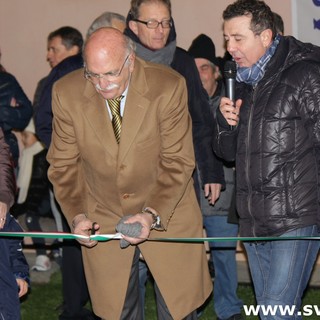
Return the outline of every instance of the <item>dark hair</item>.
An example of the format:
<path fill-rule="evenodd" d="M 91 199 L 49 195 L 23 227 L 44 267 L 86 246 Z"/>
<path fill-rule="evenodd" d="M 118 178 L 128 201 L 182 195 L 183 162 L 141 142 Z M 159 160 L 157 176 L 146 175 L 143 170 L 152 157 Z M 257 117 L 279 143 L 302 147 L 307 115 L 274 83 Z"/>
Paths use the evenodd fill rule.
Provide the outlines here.
<path fill-rule="evenodd" d="M 282 34 L 283 36 L 284 32 L 284 24 L 283 20 L 281 16 L 275 12 L 273 12 L 274 23 L 276 32 Z"/>
<path fill-rule="evenodd" d="M 228 20 L 236 17 L 243 16 L 251 17 L 251 29 L 253 33 L 259 35 L 263 31 L 267 29 L 271 29 L 274 38 L 277 33 L 275 29 L 274 22 L 273 13 L 268 5 L 266 5 L 264 1 L 256 0 L 239 0 L 231 4 L 227 7 L 223 13 L 223 19 Z"/>
<path fill-rule="evenodd" d="M 82 50 L 83 42 L 83 38 L 81 33 L 76 29 L 72 27 L 66 26 L 58 29 L 50 33 L 48 37 L 48 41 L 49 41 L 56 37 L 61 37 L 62 41 L 62 43 L 67 49 L 71 49 L 73 46 L 77 46 L 79 48 L 79 52 L 83 51 Z"/>
<path fill-rule="evenodd" d="M 132 19 L 138 19 L 139 17 L 139 10 L 141 5 L 147 3 L 161 3 L 165 5 L 168 9 L 171 18 L 171 1 L 169 0 L 131 0 L 130 14 L 131 14 Z"/>

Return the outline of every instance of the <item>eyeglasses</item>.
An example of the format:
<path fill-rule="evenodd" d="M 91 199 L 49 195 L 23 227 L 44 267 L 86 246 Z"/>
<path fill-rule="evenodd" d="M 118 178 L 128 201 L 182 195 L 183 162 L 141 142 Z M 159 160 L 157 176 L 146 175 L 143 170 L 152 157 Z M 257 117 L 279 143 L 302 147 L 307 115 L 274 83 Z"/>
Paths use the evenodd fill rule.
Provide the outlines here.
<path fill-rule="evenodd" d="M 156 29 L 161 23 L 162 28 L 170 28 L 172 27 L 172 23 L 171 19 L 166 19 L 159 22 L 159 21 L 152 19 L 147 21 L 143 21 L 138 19 L 133 19 L 133 21 L 134 21 L 145 24 L 149 29 Z"/>
<path fill-rule="evenodd" d="M 84 71 L 84 77 L 91 82 L 93 82 L 93 83 L 98 81 L 101 79 L 112 79 L 116 78 L 120 76 L 123 69 L 130 55 L 131 54 L 128 54 L 121 67 L 119 71 L 115 73 L 116 72 L 110 72 L 99 74 L 89 72 L 86 68 Z"/>

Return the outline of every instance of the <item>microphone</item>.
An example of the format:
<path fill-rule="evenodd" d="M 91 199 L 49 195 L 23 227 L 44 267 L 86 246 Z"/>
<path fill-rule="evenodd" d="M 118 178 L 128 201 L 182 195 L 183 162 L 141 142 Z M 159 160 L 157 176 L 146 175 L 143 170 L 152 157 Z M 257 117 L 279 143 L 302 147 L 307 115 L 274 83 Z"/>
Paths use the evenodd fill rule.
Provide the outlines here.
<path fill-rule="evenodd" d="M 227 97 L 235 103 L 235 82 L 237 70 L 236 64 L 235 62 L 230 60 L 231 61 L 226 61 L 224 68 L 224 73 L 226 92 L 226 97 Z M 230 129 L 233 130 L 234 128 L 234 126 L 230 126 Z"/>

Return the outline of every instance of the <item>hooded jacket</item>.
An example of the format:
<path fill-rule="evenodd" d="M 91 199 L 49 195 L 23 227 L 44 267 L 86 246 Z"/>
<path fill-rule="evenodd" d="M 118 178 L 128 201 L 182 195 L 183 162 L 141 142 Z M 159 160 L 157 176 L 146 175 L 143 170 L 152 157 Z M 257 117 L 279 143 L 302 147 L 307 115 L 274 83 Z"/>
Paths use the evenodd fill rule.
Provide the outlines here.
<path fill-rule="evenodd" d="M 227 160 L 236 160 L 237 188 L 237 208 L 240 218 L 240 236 L 276 236 L 295 229 L 316 224 L 319 214 L 320 131 L 320 48 L 310 44 L 302 43 L 292 37 L 282 37 L 274 55 L 267 65 L 265 74 L 255 87 L 242 83 L 237 84 L 236 91 L 237 98 L 243 99 L 240 111 L 240 121 L 236 130 L 231 131 L 219 110 L 217 114 L 217 132 L 214 136 L 214 149 L 221 156 Z"/>

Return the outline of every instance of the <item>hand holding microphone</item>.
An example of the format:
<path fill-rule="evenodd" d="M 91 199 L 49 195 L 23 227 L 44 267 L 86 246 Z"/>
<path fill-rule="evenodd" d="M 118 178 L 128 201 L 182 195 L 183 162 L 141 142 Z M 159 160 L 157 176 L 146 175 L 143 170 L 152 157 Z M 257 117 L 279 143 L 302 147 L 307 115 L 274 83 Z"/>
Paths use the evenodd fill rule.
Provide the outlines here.
<path fill-rule="evenodd" d="M 226 61 L 224 68 L 225 87 L 226 89 L 226 97 L 233 101 L 234 107 L 235 105 L 235 85 L 237 70 L 236 63 L 233 61 Z M 230 124 L 230 129 L 233 130 L 235 126 L 231 125 Z M 230 120 L 236 121 L 235 120 L 227 118 L 225 119 Z M 233 109 L 232 113 L 236 114 Z"/>

